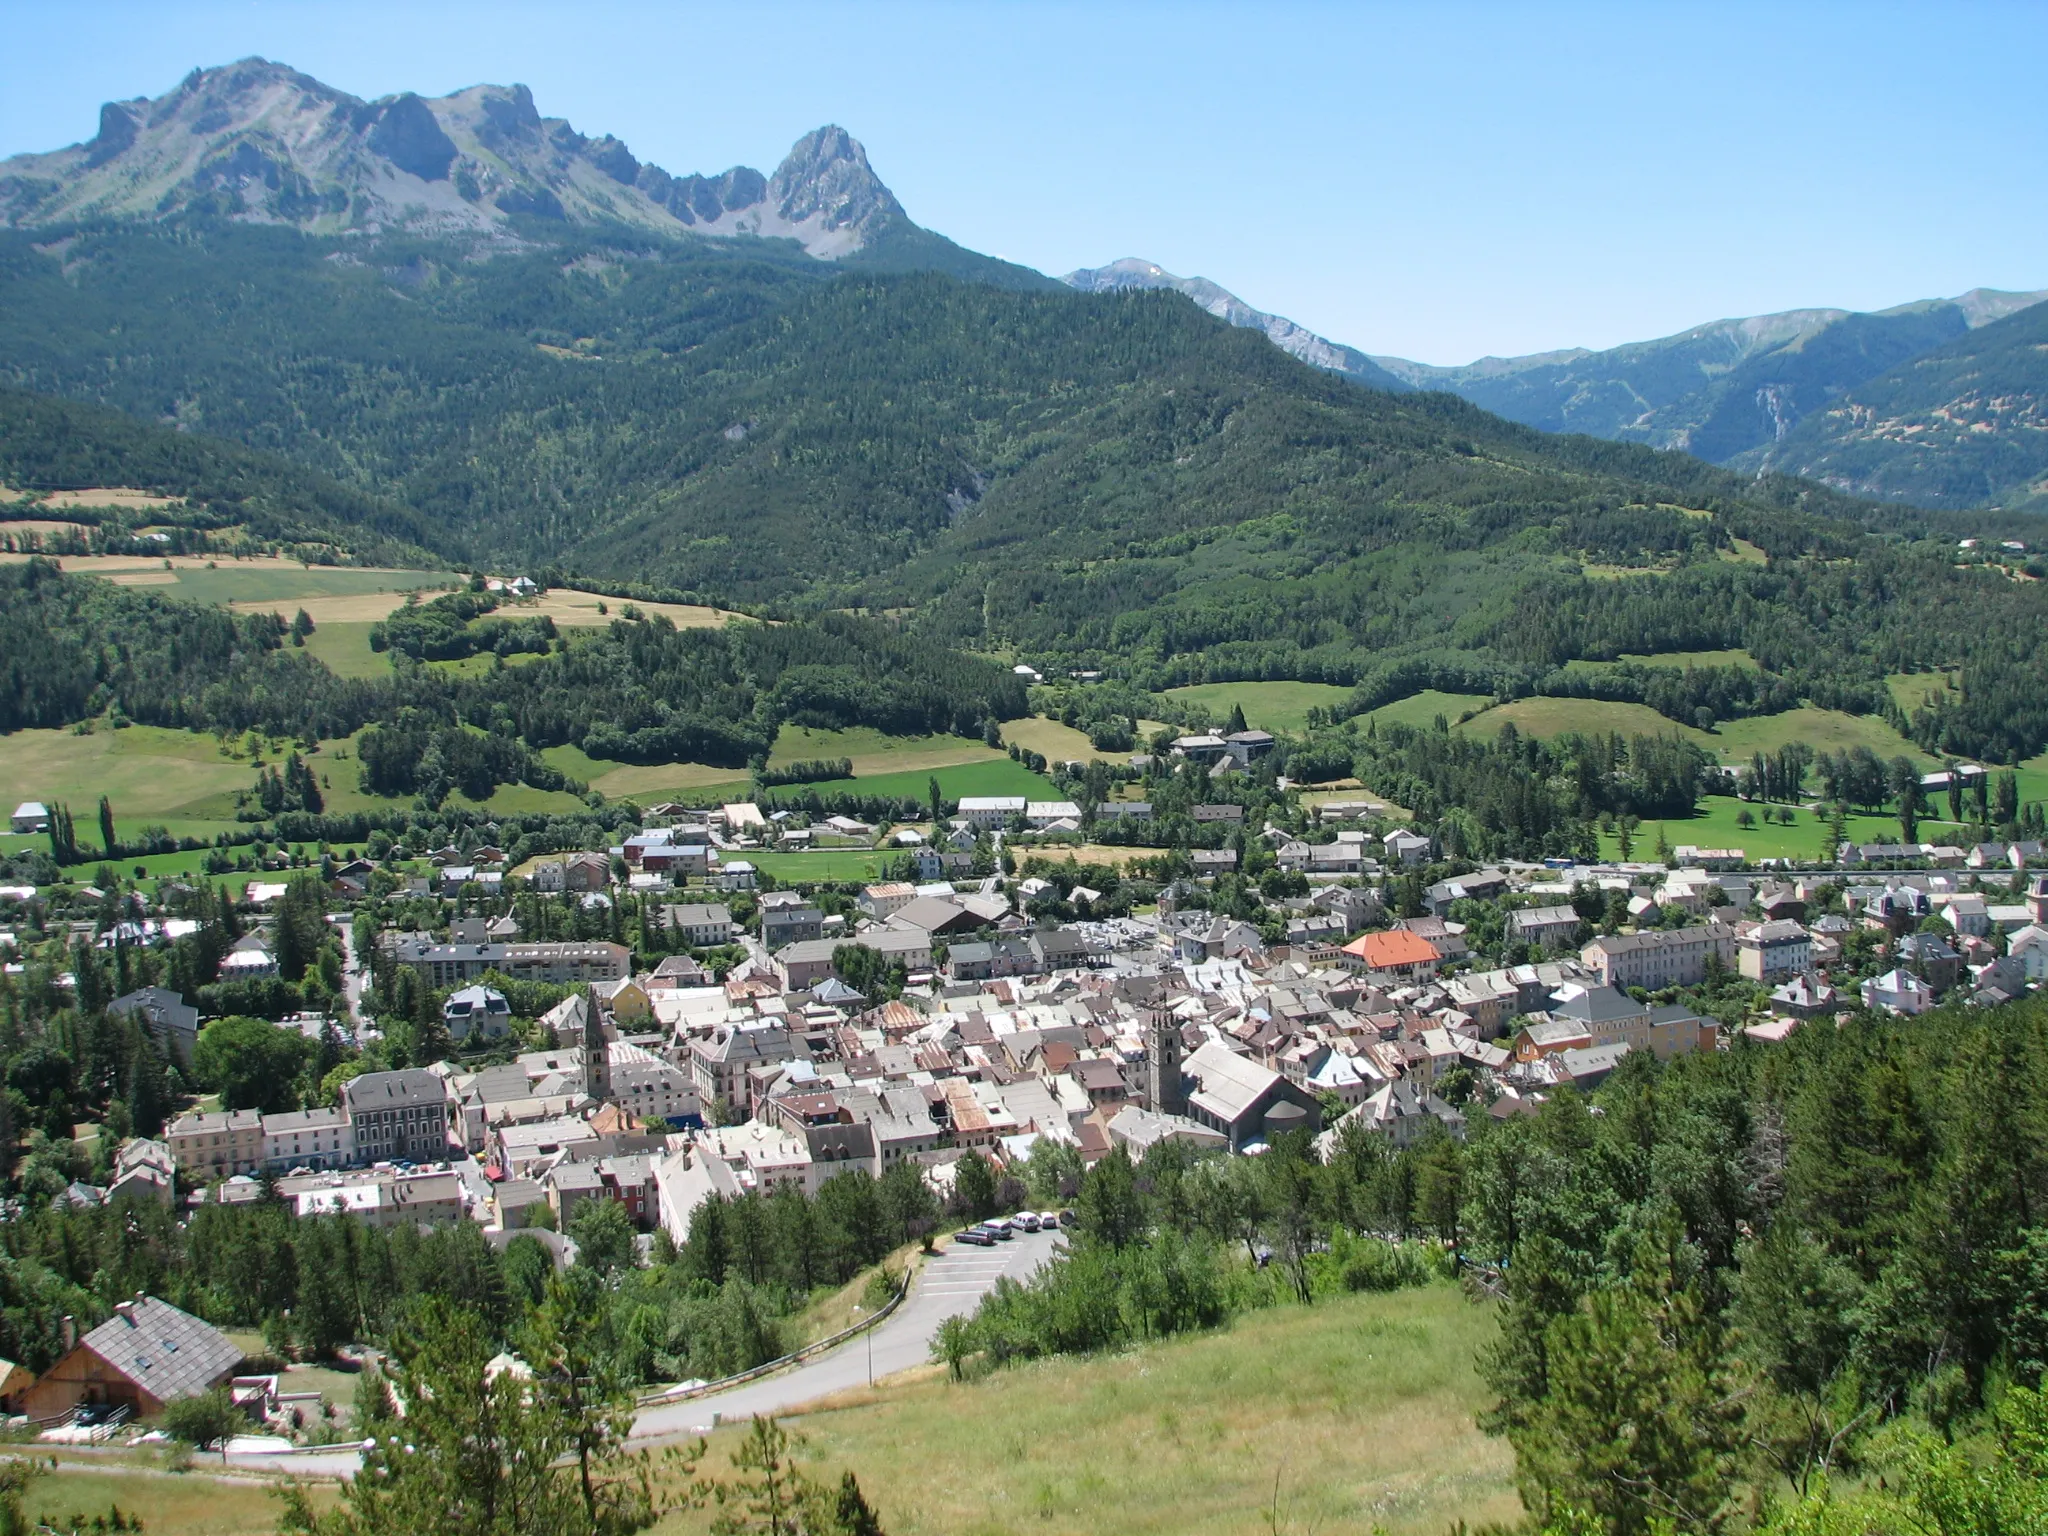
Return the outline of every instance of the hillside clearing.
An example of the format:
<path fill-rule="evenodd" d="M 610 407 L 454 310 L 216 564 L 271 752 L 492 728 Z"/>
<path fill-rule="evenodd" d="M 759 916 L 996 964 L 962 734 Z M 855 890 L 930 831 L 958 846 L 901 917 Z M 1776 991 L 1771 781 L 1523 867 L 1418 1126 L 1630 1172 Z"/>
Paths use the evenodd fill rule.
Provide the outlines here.
<path fill-rule="evenodd" d="M 1221 721 L 1227 718 L 1233 706 L 1242 706 L 1248 727 L 1270 731 L 1300 732 L 1306 729 L 1306 715 L 1311 706 L 1334 710 L 1350 696 L 1350 688 L 1330 684 L 1288 681 L 1260 681 L 1193 685 L 1168 690 L 1166 696 L 1187 704 L 1200 704 Z"/>
<path fill-rule="evenodd" d="M 855 777 L 919 769 L 1008 760 L 1004 753 L 975 739 L 953 735 L 890 736 L 870 727 L 828 730 L 785 724 L 780 731 L 768 763 L 774 768 L 801 761 L 850 759 Z"/>
<path fill-rule="evenodd" d="M 1879 718 L 1806 707 L 1774 715 L 1724 721 L 1711 734 L 1679 723 L 1642 704 L 1586 699 L 1531 697 L 1493 706 L 1457 728 L 1490 737 L 1510 722 L 1525 735 L 1548 738 L 1573 732 L 1632 736 L 1678 735 L 1705 748 L 1726 763 L 1743 763 L 1757 752 L 1771 753 L 1796 740 L 1818 751 L 1839 751 L 1865 745 L 1884 759 L 1904 755 L 1924 764 L 1933 761 Z"/>
<path fill-rule="evenodd" d="M 1023 1532 L 1195 1536 L 1265 1529 L 1278 1481 L 1283 1528 L 1438 1536 L 1454 1522 L 1516 1519 L 1509 1447 L 1478 1432 L 1473 1417 L 1486 1398 L 1471 1362 L 1492 1331 L 1491 1314 L 1442 1283 L 1429 1289 L 1255 1313 L 1222 1334 L 1138 1348 L 1112 1357 L 1045 1361 L 953 1385 L 934 1367 L 803 1418 L 801 1461 L 819 1477 L 851 1468 L 894 1536 L 1009 1536 Z M 739 1430 L 716 1433 L 706 1470 L 722 1475 Z M 656 1529 L 674 1536 L 706 1530 L 706 1515 L 676 1516 Z"/>

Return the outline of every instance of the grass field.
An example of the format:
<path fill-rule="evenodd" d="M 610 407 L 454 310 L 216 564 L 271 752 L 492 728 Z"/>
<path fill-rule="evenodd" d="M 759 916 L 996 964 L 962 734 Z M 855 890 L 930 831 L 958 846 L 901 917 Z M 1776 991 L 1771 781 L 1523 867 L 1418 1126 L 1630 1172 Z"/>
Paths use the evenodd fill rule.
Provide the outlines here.
<path fill-rule="evenodd" d="M 609 798 L 632 798 L 642 803 L 670 796 L 701 798 L 684 792 L 727 786 L 744 792 L 750 781 L 746 770 L 692 763 L 637 765 L 592 759 L 572 744 L 542 750 L 541 757 L 551 765 L 584 782 Z"/>
<path fill-rule="evenodd" d="M 1005 746 L 1013 744 L 1038 753 L 1053 762 L 1100 760 L 1114 762 L 1124 762 L 1131 753 L 1104 752 L 1097 750 L 1085 733 L 1043 715 L 1003 723 L 1002 736 Z"/>
<path fill-rule="evenodd" d="M 268 1485 L 252 1478 L 223 1479 L 206 1475 L 203 1469 L 177 1475 L 139 1466 L 127 1471 L 105 1470 L 66 1461 L 58 1470 L 33 1482 L 24 1504 L 30 1520 L 68 1530 L 72 1515 L 83 1515 L 88 1523 L 117 1504 L 126 1516 L 140 1514 L 148 1536 L 264 1536 L 279 1529 L 280 1504 Z M 314 1507 L 325 1510 L 339 1500 L 332 1486 L 314 1486 Z"/>
<path fill-rule="evenodd" d="M 1801 808 L 1790 826 L 1762 822 L 1761 808 L 1724 795 L 1703 797 L 1694 817 L 1642 822 L 1635 835 L 1633 858 L 1652 859 L 1660 829 L 1671 849 L 1688 844 L 1702 847 L 1742 849 L 1750 859 L 1788 858 L 1803 862 L 1824 862 L 1833 859 L 1830 821 Z M 1900 825 L 1894 817 L 1852 815 L 1845 820 L 1845 836 L 1855 842 L 1896 842 L 1900 836 Z M 1918 828 L 1921 842 L 1957 842 L 1963 830 L 1954 823 L 1922 819 Z M 1602 851 L 1606 857 L 1619 857 L 1619 838 L 1611 834 L 1602 837 Z M 1757 825 L 1744 830 L 1735 820 L 1744 808 L 1759 820 Z"/>
<path fill-rule="evenodd" d="M 232 818 L 232 793 L 254 783 L 254 768 L 248 761 L 225 758 L 212 736 L 138 725 L 79 736 L 68 730 L 23 730 L 0 736 L 0 796 L 10 805 L 25 799 L 69 803 L 83 839 L 96 840 L 96 824 L 88 831 L 99 795 L 107 795 L 115 809 L 118 831 L 148 823 Z"/>
<path fill-rule="evenodd" d="M 1207 683 L 1168 690 L 1166 697 L 1208 708 L 1221 724 L 1234 705 L 1243 707 L 1248 727 L 1270 731 L 1302 732 L 1306 727 L 1306 713 L 1312 707 L 1332 708 L 1342 704 L 1353 690 L 1337 685 L 1290 681 Z"/>
<path fill-rule="evenodd" d="M 1895 673 L 1887 676 L 1886 685 L 1893 699 L 1908 715 L 1924 706 L 1931 695 L 1941 699 L 1952 697 L 1958 687 L 1958 675 L 1951 672 Z"/>
<path fill-rule="evenodd" d="M 1435 716 L 1440 714 L 1454 724 L 1465 711 L 1486 706 L 1489 696 L 1451 693 L 1437 690 L 1425 691 L 1380 707 L 1368 713 L 1368 717 L 1381 724 L 1400 724 L 1423 728 L 1431 726 Z"/>
<path fill-rule="evenodd" d="M 1441 1285 L 1384 1297 L 1356 1297 L 1251 1315 L 1223 1334 L 1135 1349 L 1111 1357 L 1040 1362 L 953 1385 L 935 1367 L 904 1383 L 848 1396 L 845 1407 L 802 1419 L 800 1461 L 814 1475 L 833 1479 L 850 1467 L 893 1536 L 1015 1536 L 1026 1531 L 1096 1536 L 1222 1536 L 1267 1529 L 1439 1536 L 1455 1522 L 1510 1521 L 1521 1513 L 1511 1485 L 1511 1452 L 1473 1426 L 1485 1394 L 1471 1361 L 1492 1330 L 1490 1314 Z M 739 1430 L 714 1434 L 706 1470 L 722 1475 Z M 706 1530 L 709 1516 L 675 1516 L 656 1529 L 673 1536 Z M 1277 1479 L 1280 1520 L 1269 1526 Z"/>
<path fill-rule="evenodd" d="M 1759 665 L 1745 649 L 1738 649 L 1640 654 L 1623 653 L 1615 662 L 1576 660 L 1566 663 L 1566 670 L 1600 671 L 1610 669 L 1623 663 L 1666 668 L 1736 667 L 1758 671 Z"/>
<path fill-rule="evenodd" d="M 388 675 L 391 670 L 390 655 L 372 650 L 368 639 L 373 621 L 330 621 L 323 623 L 317 620 L 315 630 L 306 640 L 306 651 L 338 676 L 353 679 L 370 679 Z"/>
<path fill-rule="evenodd" d="M 902 850 L 830 849 L 800 852 L 752 852 L 727 855 L 727 859 L 743 858 L 784 884 L 826 883 L 870 881 L 879 879 L 884 862 L 901 856 Z"/>

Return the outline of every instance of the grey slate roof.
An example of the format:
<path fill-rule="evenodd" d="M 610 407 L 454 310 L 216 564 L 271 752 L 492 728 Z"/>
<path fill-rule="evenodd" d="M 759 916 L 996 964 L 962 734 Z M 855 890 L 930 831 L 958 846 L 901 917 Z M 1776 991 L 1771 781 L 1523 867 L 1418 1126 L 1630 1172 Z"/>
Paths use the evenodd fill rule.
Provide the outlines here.
<path fill-rule="evenodd" d="M 143 1296 L 123 1305 L 113 1318 L 87 1334 L 81 1342 L 122 1375 L 160 1401 L 167 1402 L 201 1394 L 234 1370 L 244 1353 L 215 1328 L 161 1300 Z"/>

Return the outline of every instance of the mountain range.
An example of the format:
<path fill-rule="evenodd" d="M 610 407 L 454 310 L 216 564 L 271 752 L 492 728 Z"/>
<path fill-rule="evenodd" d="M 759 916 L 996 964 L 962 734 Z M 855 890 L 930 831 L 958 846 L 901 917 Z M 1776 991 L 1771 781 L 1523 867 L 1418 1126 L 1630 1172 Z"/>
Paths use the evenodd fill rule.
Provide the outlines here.
<path fill-rule="evenodd" d="M 14 485 L 88 475 L 205 501 L 212 520 L 363 550 L 417 543 L 450 563 L 700 597 L 778 617 L 849 608 L 885 612 L 929 643 L 1161 685 L 1211 678 L 1295 678 L 1356 684 L 1378 701 L 1431 686 L 1480 693 L 1592 687 L 1641 703 L 1653 685 L 1630 674 L 1566 675 L 1566 661 L 1745 647 L 1765 673 L 1717 673 L 1658 704 L 1686 723 L 1807 697 L 1864 713 L 1886 708 L 1885 675 L 1963 664 L 1980 722 L 1940 738 L 1977 753 L 2000 731 L 2048 741 L 2048 707 L 2029 715 L 2048 584 L 1956 570 L 1945 557 L 1957 521 L 1644 444 L 1538 431 L 1340 349 L 1141 263 L 1065 283 L 969 252 L 914 224 L 837 129 L 808 136 L 755 198 L 738 176 L 685 225 L 606 149 L 540 117 L 516 88 L 362 104 L 273 64 L 206 72 L 158 103 L 121 105 L 94 144 L 0 165 L 0 383 L 21 393 L 8 418 L 53 442 L 5 456 Z M 1961 332 L 1945 349 L 2034 322 L 2039 306 Z M 1864 430 L 1886 444 L 1913 405 L 1903 397 Z M 1950 362 L 1929 389 L 1975 389 L 1969 363 Z M 471 161 L 477 200 L 452 183 Z M 2015 341 L 2000 367 L 2040 355 Z"/>
<path fill-rule="evenodd" d="M 1822 308 L 1711 322 L 1672 336 L 1603 350 L 1572 349 L 1444 367 L 1360 352 L 1252 305 L 1207 278 L 1181 278 L 1142 258 L 1125 258 L 1107 266 L 1070 272 L 1063 281 L 1084 292 L 1132 289 L 1176 290 L 1232 325 L 1260 330 L 1294 357 L 1378 388 L 1447 390 L 1502 416 L 1551 432 L 1573 432 L 1685 451 L 1719 464 L 1810 476 L 1852 493 L 1945 507 L 2048 505 L 2048 398 L 2033 341 L 2048 293 L 1976 289 L 1955 298 L 1918 301 L 1873 314 Z"/>

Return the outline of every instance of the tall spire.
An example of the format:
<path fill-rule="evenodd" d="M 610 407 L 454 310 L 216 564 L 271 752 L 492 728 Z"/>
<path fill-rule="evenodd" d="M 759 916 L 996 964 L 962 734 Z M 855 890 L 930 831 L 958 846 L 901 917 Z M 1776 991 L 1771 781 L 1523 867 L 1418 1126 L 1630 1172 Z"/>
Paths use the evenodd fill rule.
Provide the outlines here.
<path fill-rule="evenodd" d="M 585 1094 L 600 1105 L 611 1098 L 611 1079 L 609 1059 L 609 1040 L 601 1001 L 595 987 L 586 987 L 584 998 L 584 1014 L 582 1044 L 582 1063 Z"/>

